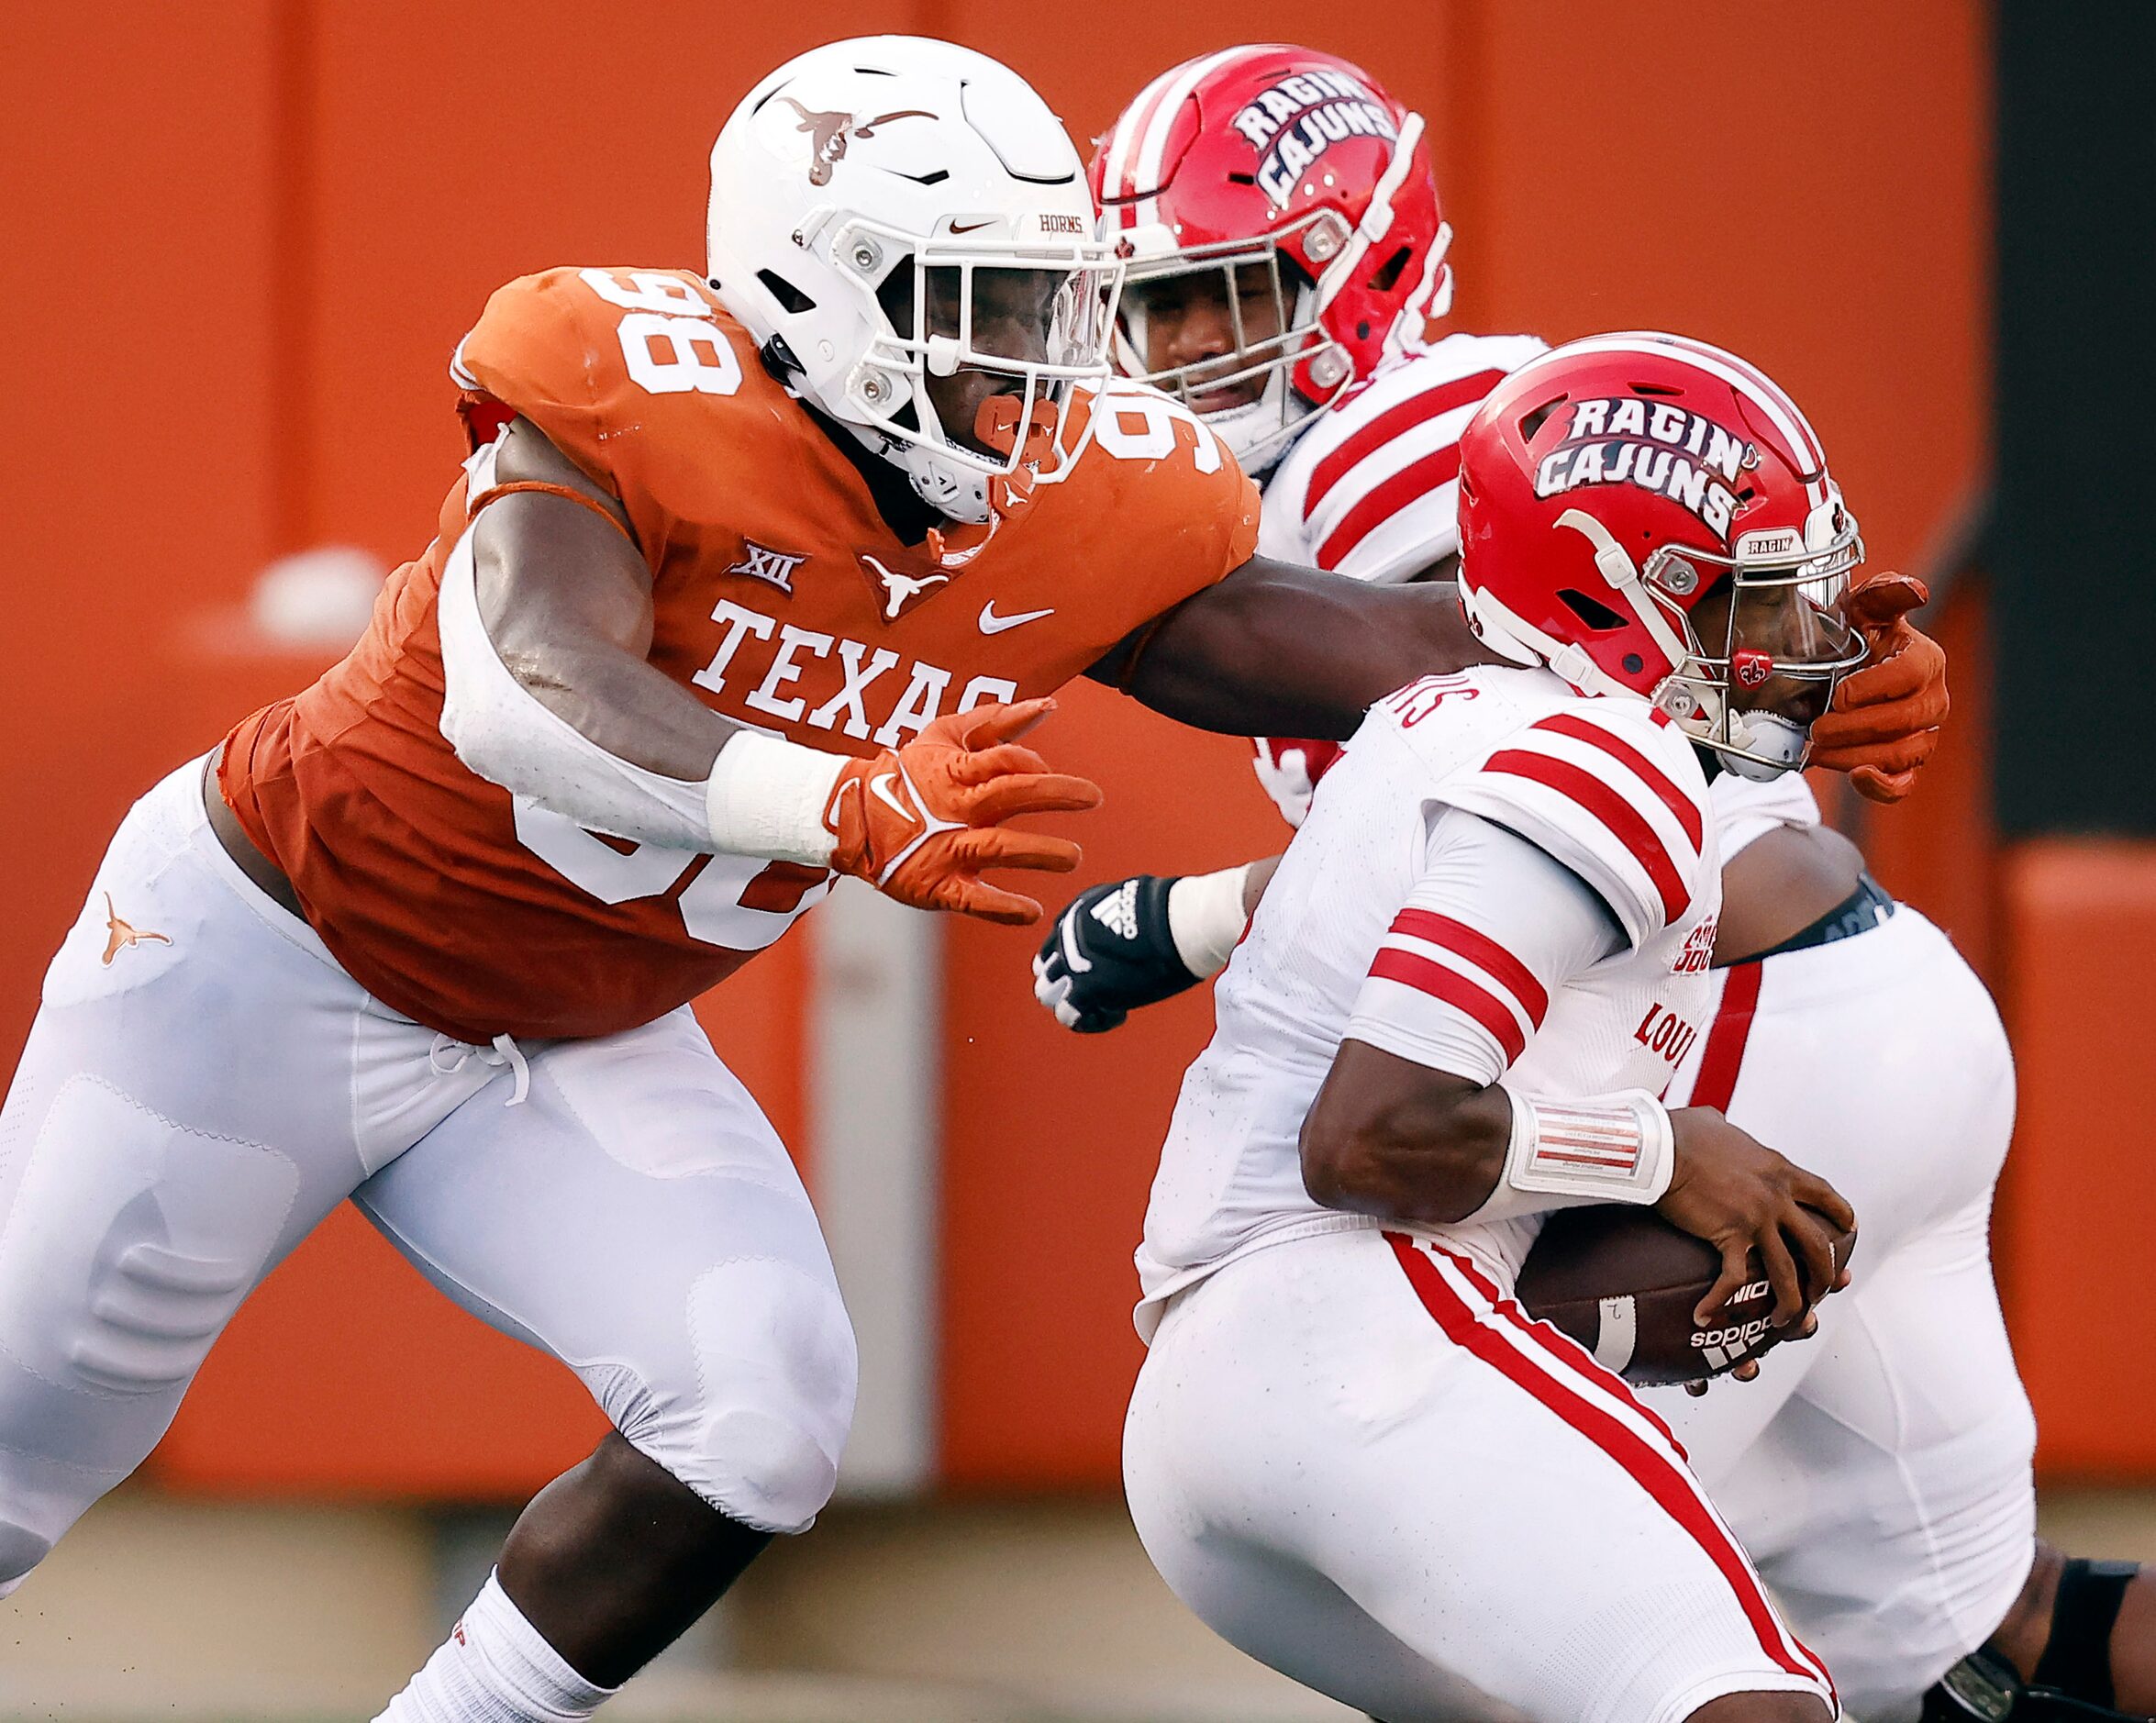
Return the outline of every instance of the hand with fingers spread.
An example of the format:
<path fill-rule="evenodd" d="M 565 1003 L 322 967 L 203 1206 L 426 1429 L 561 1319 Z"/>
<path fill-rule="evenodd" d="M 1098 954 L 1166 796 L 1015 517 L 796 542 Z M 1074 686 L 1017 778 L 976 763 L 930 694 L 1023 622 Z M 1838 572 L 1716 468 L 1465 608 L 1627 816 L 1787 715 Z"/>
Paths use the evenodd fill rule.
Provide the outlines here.
<path fill-rule="evenodd" d="M 1052 773 L 1039 755 L 1017 740 L 1054 708 L 1052 700 L 1038 699 L 1012 705 L 986 705 L 931 721 L 911 744 L 846 764 L 827 802 L 823 822 L 836 839 L 830 866 L 868 881 L 888 895 L 917 907 L 950 910 L 1008 925 L 1029 925 L 1042 914 L 1039 902 L 981 880 L 984 870 L 1008 867 L 1064 873 L 1075 867 L 1082 851 L 1070 839 L 1011 829 L 1005 822 L 1025 815 L 1088 810 L 1102 800 L 1098 787 L 1084 778 Z"/>
<path fill-rule="evenodd" d="M 1695 1310 L 1695 1320 L 1706 1326 L 1743 1285 L 1763 1275 L 1774 1294 L 1773 1326 L 1795 1333 L 1817 1301 L 1848 1282 L 1835 1257 L 1836 1233 L 1853 1230 L 1856 1217 L 1845 1200 L 1829 1184 L 1755 1140 L 1711 1107 L 1689 1107 L 1671 1112 L 1674 1153 L 1671 1184 L 1654 1207 L 1669 1222 L 1714 1246 L 1721 1257 L 1722 1272 Z"/>
<path fill-rule="evenodd" d="M 1908 614 L 1927 602 L 1930 594 L 1922 580 L 1898 573 L 1882 572 L 1851 589 L 1843 603 L 1847 620 L 1864 637 L 1870 650 L 1866 662 L 1841 681 L 1829 710 L 1813 725 L 1810 764 L 1847 773 L 1858 792 L 1874 802 L 1891 805 L 1910 793 L 1917 773 L 1933 752 L 1949 709 L 1944 650 L 1908 621 Z"/>

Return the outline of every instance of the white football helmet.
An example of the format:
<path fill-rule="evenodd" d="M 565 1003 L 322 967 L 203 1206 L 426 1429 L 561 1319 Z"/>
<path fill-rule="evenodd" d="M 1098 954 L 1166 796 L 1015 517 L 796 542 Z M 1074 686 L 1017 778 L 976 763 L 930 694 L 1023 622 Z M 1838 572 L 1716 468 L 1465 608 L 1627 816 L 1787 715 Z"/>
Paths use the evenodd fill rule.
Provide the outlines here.
<path fill-rule="evenodd" d="M 917 495 L 949 519 L 977 523 L 990 518 L 990 480 L 1023 467 L 1052 479 L 1078 457 L 1063 435 L 1073 390 L 1106 381 L 1119 263 L 1098 239 L 1082 162 L 1062 125 L 1022 78 L 985 55 L 938 39 L 886 35 L 837 42 L 802 54 L 761 81 L 730 116 L 712 150 L 707 264 L 716 292 L 800 395 L 907 473 Z"/>

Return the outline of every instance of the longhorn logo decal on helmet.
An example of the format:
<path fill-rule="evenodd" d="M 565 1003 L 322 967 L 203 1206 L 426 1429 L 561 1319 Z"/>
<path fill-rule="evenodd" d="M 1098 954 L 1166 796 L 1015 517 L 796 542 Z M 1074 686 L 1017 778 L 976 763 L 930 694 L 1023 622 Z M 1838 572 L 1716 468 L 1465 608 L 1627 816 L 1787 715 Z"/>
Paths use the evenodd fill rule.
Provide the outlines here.
<path fill-rule="evenodd" d="M 920 109 L 894 111 L 858 122 L 850 113 L 811 110 L 791 96 L 781 95 L 778 99 L 794 109 L 800 120 L 798 129 L 813 139 L 807 176 L 812 183 L 820 186 L 829 183 L 834 163 L 844 158 L 850 138 L 873 138 L 876 128 L 906 118 L 936 118 L 934 113 Z"/>
<path fill-rule="evenodd" d="M 1565 439 L 1537 463 L 1535 495 L 1546 498 L 1584 484 L 1628 483 L 1678 502 L 1726 540 L 1738 505 L 1733 487 L 1740 472 L 1760 461 L 1756 448 L 1707 417 L 1670 404 L 1632 396 L 1573 402 Z"/>

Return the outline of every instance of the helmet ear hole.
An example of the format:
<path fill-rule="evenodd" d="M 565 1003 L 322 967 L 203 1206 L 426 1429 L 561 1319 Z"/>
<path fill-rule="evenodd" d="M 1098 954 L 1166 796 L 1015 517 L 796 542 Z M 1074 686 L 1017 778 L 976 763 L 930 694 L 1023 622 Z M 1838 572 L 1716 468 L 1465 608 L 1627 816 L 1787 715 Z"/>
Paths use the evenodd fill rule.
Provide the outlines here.
<path fill-rule="evenodd" d="M 1367 279 L 1367 285 L 1373 291 L 1380 293 L 1389 292 L 1396 283 L 1411 256 L 1411 248 L 1401 245 Z"/>
<path fill-rule="evenodd" d="M 1596 632 L 1607 632 L 1624 628 L 1627 620 L 1607 606 L 1578 589 L 1566 588 L 1559 591 L 1557 596 L 1585 628 Z"/>
<path fill-rule="evenodd" d="M 757 272 L 757 279 L 791 315 L 800 315 L 816 309 L 816 302 L 791 283 L 770 269 L 761 269 Z"/>
<path fill-rule="evenodd" d="M 1523 441 L 1531 441 L 1550 417 L 1564 402 L 1564 397 L 1561 395 L 1545 402 L 1521 417 L 1517 423 L 1518 432 Z"/>

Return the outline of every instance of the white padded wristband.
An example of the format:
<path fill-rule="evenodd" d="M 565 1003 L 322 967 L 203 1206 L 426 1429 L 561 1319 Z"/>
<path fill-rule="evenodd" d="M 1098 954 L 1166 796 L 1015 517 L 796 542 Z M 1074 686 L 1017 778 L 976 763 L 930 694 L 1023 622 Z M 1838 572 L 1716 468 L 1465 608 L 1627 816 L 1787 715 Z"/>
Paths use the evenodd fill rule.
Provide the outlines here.
<path fill-rule="evenodd" d="M 1504 1173 L 1489 1199 L 1467 1219 L 1478 1222 L 1591 1204 L 1651 1205 L 1667 1191 L 1673 1170 L 1673 1133 L 1668 1111 L 1658 1099 L 1643 1091 L 1627 1091 L 1574 1100 L 1535 1099 L 1501 1084 L 1512 1105 L 1512 1125 Z"/>
<path fill-rule="evenodd" d="M 1224 969 L 1250 921 L 1242 902 L 1250 863 L 1210 873 L 1179 878 L 1170 886 L 1167 900 L 1169 928 L 1178 956 L 1191 973 L 1203 981 Z"/>
<path fill-rule="evenodd" d="M 828 865 L 836 840 L 823 816 L 847 759 L 754 732 L 742 732 L 728 739 L 718 752 L 705 791 L 711 843 L 721 851 L 817 866 Z"/>

